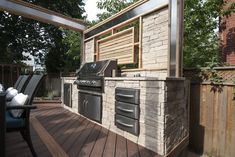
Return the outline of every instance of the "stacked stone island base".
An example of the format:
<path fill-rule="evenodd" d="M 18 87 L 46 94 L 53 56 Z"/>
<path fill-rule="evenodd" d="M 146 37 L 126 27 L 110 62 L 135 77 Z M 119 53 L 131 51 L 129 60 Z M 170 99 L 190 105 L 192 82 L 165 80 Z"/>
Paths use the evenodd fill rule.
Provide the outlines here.
<path fill-rule="evenodd" d="M 188 96 L 187 94 L 188 88 L 189 90 L 187 81 L 181 78 L 175 79 L 167 79 L 145 78 L 105 78 L 105 92 L 103 95 L 103 112 L 102 125 L 107 128 L 125 137 L 130 140 L 139 144 L 154 151 L 161 155 L 165 155 L 174 149 L 174 147 L 186 137 L 187 137 L 189 132 L 188 119 L 188 113 L 189 108 L 187 100 Z M 115 87 L 133 88 L 140 89 L 140 132 L 139 136 L 136 136 L 124 131 L 117 128 L 114 123 L 115 107 Z"/>

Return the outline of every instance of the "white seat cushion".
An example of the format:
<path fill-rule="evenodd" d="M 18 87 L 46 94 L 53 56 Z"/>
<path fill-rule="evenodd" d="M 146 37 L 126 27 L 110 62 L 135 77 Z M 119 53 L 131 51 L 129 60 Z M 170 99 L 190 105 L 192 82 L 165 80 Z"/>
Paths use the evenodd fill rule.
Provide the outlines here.
<path fill-rule="evenodd" d="M 23 93 L 20 93 L 16 95 L 12 100 L 9 105 L 10 106 L 21 106 L 25 105 L 26 101 L 27 103 L 28 95 L 24 95 Z M 10 110 L 10 114 L 11 113 L 13 117 L 17 118 L 21 117 L 21 116 L 24 111 L 25 110 L 19 109 L 17 110 Z"/>
<path fill-rule="evenodd" d="M 7 88 L 6 92 L 5 90 L 6 94 L 11 90 L 15 88 L 11 87 L 8 87 L 10 88 Z"/>
<path fill-rule="evenodd" d="M 6 96 L 6 101 L 11 101 L 13 97 L 15 97 L 18 93 L 19 92 L 15 89 L 11 89 L 11 91 L 10 89 Z"/>

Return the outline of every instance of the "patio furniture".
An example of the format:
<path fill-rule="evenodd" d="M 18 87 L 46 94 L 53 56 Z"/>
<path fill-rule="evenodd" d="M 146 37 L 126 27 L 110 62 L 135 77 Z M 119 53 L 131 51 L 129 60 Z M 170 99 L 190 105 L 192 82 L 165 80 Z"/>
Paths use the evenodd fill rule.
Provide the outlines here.
<path fill-rule="evenodd" d="M 14 88 L 18 90 L 19 93 L 24 91 L 25 88 L 30 78 L 30 75 L 20 75 L 16 82 L 14 86 Z"/>
<path fill-rule="evenodd" d="M 6 129 L 5 120 L 5 97 L 6 95 L 3 90 L 1 93 L 0 91 L 0 127 L 1 125 L 0 134 L 0 155 L 1 157 L 5 157 L 5 134 L 6 130 L 4 129 Z"/>
<path fill-rule="evenodd" d="M 16 131 L 20 131 L 21 134 L 24 139 L 27 143 L 30 149 L 33 156 L 35 157 L 37 156 L 32 144 L 30 133 L 30 122 L 29 124 L 30 116 L 30 110 L 32 109 L 36 109 L 36 106 L 33 106 L 32 103 L 33 99 L 40 84 L 44 76 L 45 75 L 33 75 L 29 82 L 28 83 L 23 93 L 28 95 L 28 101 L 22 106 L 7 106 L 6 109 L 6 131 L 9 132 Z M 10 114 L 10 110 L 14 110 L 15 109 L 23 109 L 24 111 L 20 118 L 15 118 Z"/>

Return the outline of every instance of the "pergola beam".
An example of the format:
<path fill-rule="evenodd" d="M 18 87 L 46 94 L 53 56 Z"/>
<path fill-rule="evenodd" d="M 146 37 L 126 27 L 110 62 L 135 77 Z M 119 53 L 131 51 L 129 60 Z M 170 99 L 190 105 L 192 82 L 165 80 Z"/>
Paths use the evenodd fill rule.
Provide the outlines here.
<path fill-rule="evenodd" d="M 25 2 L 20 0 L 0 0 L 0 9 L 1 11 L 5 11 L 28 18 L 36 20 L 47 23 L 61 27 L 74 30 L 77 31 L 83 32 L 86 28 L 85 24 L 82 21 L 65 16 L 39 6 L 34 5 L 30 3 Z"/>

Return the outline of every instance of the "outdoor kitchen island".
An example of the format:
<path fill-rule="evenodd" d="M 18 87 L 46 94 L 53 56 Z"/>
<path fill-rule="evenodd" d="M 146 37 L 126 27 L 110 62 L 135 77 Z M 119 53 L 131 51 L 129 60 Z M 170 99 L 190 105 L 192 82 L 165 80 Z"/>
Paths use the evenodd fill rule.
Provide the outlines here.
<path fill-rule="evenodd" d="M 102 118 L 101 123 L 96 123 L 116 133 L 157 153 L 161 155 L 166 155 L 180 145 L 184 145 L 188 142 L 189 126 L 189 118 L 188 92 L 189 88 L 188 83 L 184 78 L 165 78 L 141 77 L 104 77 L 104 91 L 102 94 Z M 139 115 L 137 116 L 138 130 L 136 135 L 127 129 L 132 126 L 127 122 L 125 127 L 125 119 L 124 122 L 124 126 L 119 127 L 117 123 L 115 125 L 115 118 L 117 114 L 115 110 L 115 104 L 118 102 L 115 99 L 115 90 L 119 88 L 124 89 L 135 89 L 139 90 Z M 78 108 L 79 102 L 77 85 L 73 84 L 72 87 L 72 108 L 65 107 L 78 114 Z M 62 83 L 73 83 L 77 78 L 64 77 Z M 96 92 L 87 92 L 91 94 L 96 94 Z M 81 90 L 85 93 L 87 91 Z M 128 104 L 127 102 L 122 104 Z"/>
<path fill-rule="evenodd" d="M 183 0 L 140 0 L 117 14 L 84 31 L 83 42 L 83 50 L 81 54 L 81 61 L 82 65 L 77 74 L 77 78 L 62 78 L 62 84 L 71 83 L 71 110 L 108 129 L 163 156 L 169 156 L 176 157 L 187 146 L 189 139 L 189 82 L 183 76 L 182 48 L 183 34 Z M 103 63 L 116 62 L 111 67 Z M 103 68 L 99 68 L 102 64 Z M 64 95 L 67 93 L 62 91 Z"/>

